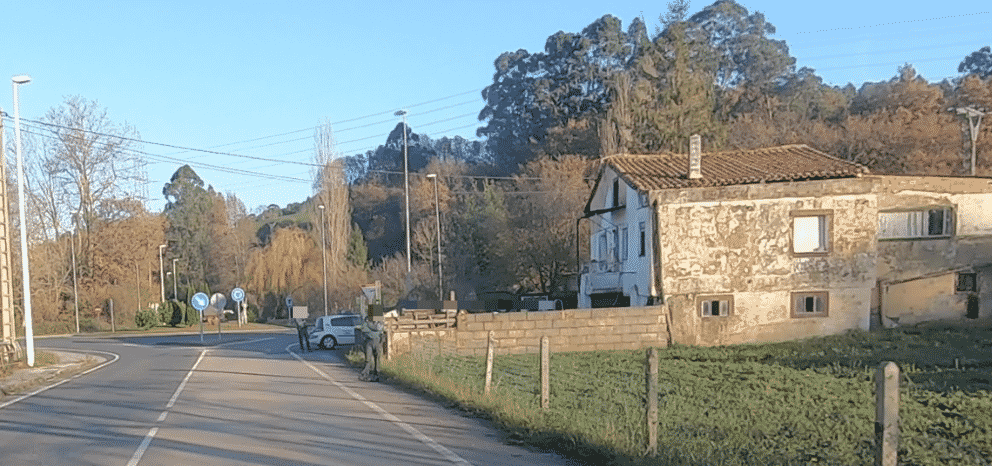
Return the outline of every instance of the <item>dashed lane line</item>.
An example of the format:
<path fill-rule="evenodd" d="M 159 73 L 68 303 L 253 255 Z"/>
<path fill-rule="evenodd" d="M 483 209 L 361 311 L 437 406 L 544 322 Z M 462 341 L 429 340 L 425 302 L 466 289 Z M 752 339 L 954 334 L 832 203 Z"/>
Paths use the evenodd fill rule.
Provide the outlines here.
<path fill-rule="evenodd" d="M 206 349 L 201 352 L 199 357 L 187 374 L 167 404 L 165 410 L 161 413 L 156 422 L 158 424 L 162 423 L 166 418 L 191 377 L 198 366 L 210 349 Z M 127 464 L 127 466 L 137 466 L 152 441 L 156 435 L 159 429 L 158 425 L 151 428 Z"/>

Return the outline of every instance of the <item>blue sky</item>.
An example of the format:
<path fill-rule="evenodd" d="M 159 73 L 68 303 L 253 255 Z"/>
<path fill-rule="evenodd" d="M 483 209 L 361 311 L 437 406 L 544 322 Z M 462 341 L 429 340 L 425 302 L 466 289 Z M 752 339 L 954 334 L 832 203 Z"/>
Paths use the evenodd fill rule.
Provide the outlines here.
<path fill-rule="evenodd" d="M 0 26 L 6 44 L 0 56 L 0 76 L 30 75 L 33 82 L 20 88 L 21 117 L 36 119 L 74 94 L 98 102 L 115 122 L 126 122 L 139 131 L 148 160 L 148 208 L 158 212 L 164 204 L 161 188 L 182 162 L 162 160 L 166 157 L 190 163 L 202 179 L 220 192 L 234 192 L 250 210 L 262 205 L 300 202 L 311 194 L 309 167 L 292 163 L 312 160 L 313 127 L 330 121 L 341 153 L 348 156 L 379 146 L 398 120 L 392 113 L 406 107 L 411 130 L 434 137 L 459 135 L 474 138 L 483 87 L 491 83 L 494 59 L 502 52 L 522 49 L 539 52 L 548 36 L 558 31 L 577 32 L 606 13 L 619 17 L 626 28 L 634 17 L 644 16 L 652 32 L 668 2 L 600 1 L 465 1 L 341 2 L 319 1 L 254 2 L 200 1 L 63 1 L 8 2 Z M 840 85 L 890 79 L 901 64 L 909 62 L 930 82 L 957 75 L 957 64 L 968 54 L 991 43 L 992 8 L 985 2 L 859 1 L 839 0 L 826 2 L 740 1 L 750 12 L 761 11 L 778 30 L 774 38 L 786 40 L 798 66 L 812 67 L 830 84 Z M 275 162 L 175 149 L 150 143 L 205 149 L 284 161 Z M 0 106 L 13 115 L 10 84 L 0 90 Z M 237 168 L 249 174 L 230 174 L 203 164 Z M 712 2 L 693 1 L 693 14 Z M 270 179 L 266 175 L 280 175 L 301 180 Z"/>

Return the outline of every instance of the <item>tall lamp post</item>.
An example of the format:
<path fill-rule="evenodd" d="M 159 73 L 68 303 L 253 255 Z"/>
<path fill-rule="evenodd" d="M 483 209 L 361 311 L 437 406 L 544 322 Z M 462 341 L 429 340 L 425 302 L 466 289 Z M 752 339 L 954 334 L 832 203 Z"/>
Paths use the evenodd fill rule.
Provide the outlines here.
<path fill-rule="evenodd" d="M 161 298 L 160 302 L 164 304 L 165 298 L 164 277 L 163 252 L 167 245 L 163 244 L 159 246 L 160 271 L 160 278 Z"/>
<path fill-rule="evenodd" d="M 70 239 L 72 257 L 74 301 L 75 314 L 76 334 L 80 333 L 78 298 L 77 276 L 76 265 L 76 257 L 75 246 L 76 236 L 78 232 L 78 223 L 79 211 L 73 215 L 74 225 L 74 229 L 73 234 Z"/>
<path fill-rule="evenodd" d="M 403 145 L 404 167 L 404 182 L 405 216 L 406 244 L 407 272 L 409 274 L 412 268 L 410 229 L 409 197 L 408 157 L 407 132 L 407 125 L 406 120 L 407 110 L 400 110 L 394 113 L 395 116 L 402 116 L 403 120 Z"/>
<path fill-rule="evenodd" d="M 325 315 L 326 317 L 328 314 L 328 303 L 327 280 L 326 248 L 326 243 L 324 229 L 325 231 L 324 220 L 324 214 L 325 206 L 321 203 L 318 207 L 320 211 L 321 223 L 321 240 L 322 252 L 323 274 L 324 307 Z"/>
<path fill-rule="evenodd" d="M 433 179 L 434 185 L 435 204 L 436 218 L 437 238 L 438 271 L 439 291 L 439 298 L 442 302 L 444 300 L 443 287 L 443 279 L 441 257 L 441 234 L 440 225 L 439 206 L 438 189 L 437 174 L 432 173 L 425 176 L 430 179 Z"/>
<path fill-rule="evenodd" d="M 178 260 L 178 258 L 174 258 L 172 261 L 172 267 L 173 271 L 172 275 L 173 279 L 174 291 L 173 299 L 174 299 L 178 300 L 177 285 L 177 281 L 178 277 L 176 273 L 176 264 Z"/>
<path fill-rule="evenodd" d="M 971 169 L 970 174 L 975 177 L 976 173 L 976 145 L 982 118 L 986 113 L 984 108 L 978 109 L 971 107 L 958 107 L 949 109 L 950 110 L 956 110 L 957 113 L 968 117 L 970 131 L 971 147 Z"/>
<path fill-rule="evenodd" d="M 28 75 L 18 75 L 12 77 L 15 119 L 15 130 L 18 182 L 18 200 L 20 219 L 20 233 L 22 268 L 23 302 L 27 360 L 28 366 L 33 367 L 35 358 L 30 287 L 30 280 L 26 226 L 24 191 L 24 180 L 19 111 L 19 98 L 18 91 L 19 85 L 29 83 L 31 79 Z"/>

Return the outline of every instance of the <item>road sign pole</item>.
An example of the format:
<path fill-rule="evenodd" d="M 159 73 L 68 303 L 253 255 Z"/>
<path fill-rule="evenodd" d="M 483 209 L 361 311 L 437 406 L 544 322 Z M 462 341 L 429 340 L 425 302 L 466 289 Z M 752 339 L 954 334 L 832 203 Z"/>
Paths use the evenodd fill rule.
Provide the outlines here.
<path fill-rule="evenodd" d="M 203 314 L 202 310 L 199 310 L 200 330 L 200 339 L 201 345 L 204 341 L 204 338 L 203 333 L 204 335 L 203 324 Z"/>

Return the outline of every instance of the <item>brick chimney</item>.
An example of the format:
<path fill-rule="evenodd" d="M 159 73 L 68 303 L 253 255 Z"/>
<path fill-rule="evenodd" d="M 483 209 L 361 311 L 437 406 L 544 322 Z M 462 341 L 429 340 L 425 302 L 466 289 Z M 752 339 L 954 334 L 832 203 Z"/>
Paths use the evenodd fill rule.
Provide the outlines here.
<path fill-rule="evenodd" d="M 690 137 L 689 160 L 689 164 L 688 179 L 702 179 L 701 168 L 701 138 L 699 134 L 695 134 Z"/>

